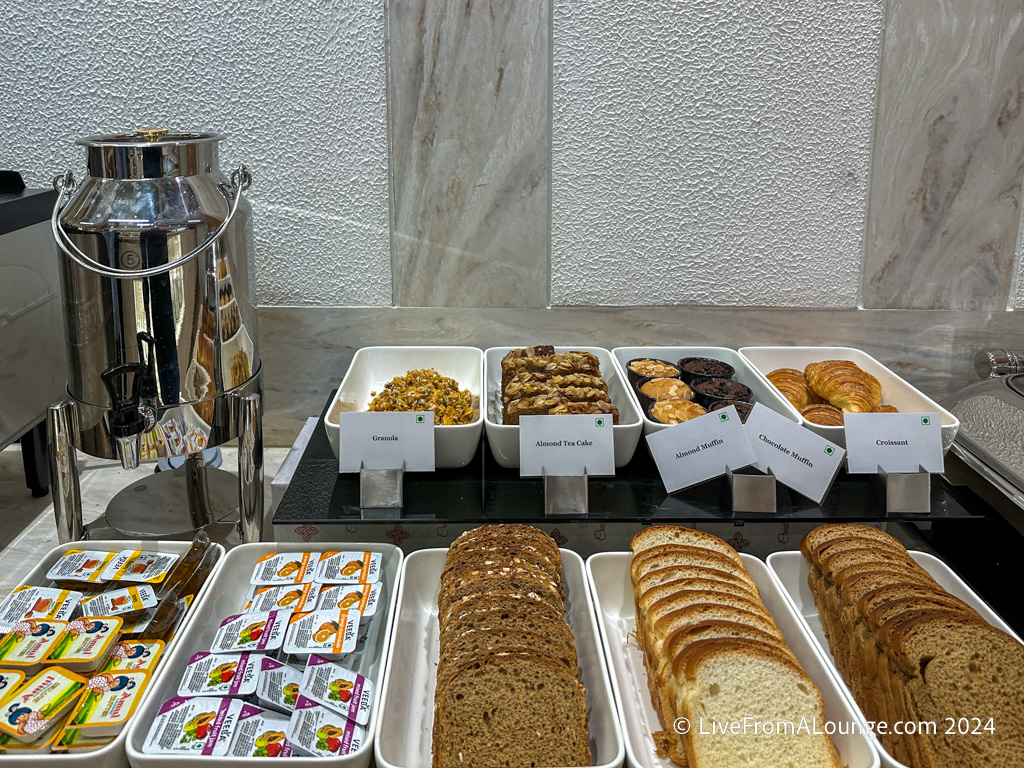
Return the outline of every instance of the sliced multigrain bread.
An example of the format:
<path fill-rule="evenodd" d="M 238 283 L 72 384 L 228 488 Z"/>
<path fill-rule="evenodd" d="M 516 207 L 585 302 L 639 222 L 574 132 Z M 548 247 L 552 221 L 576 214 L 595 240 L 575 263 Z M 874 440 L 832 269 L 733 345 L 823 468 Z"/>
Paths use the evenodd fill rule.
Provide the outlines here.
<path fill-rule="evenodd" d="M 586 690 L 563 664 L 546 656 L 522 653 L 496 653 L 466 661 L 436 698 L 433 747 L 433 768 L 522 768 L 526 766 L 589 766 L 590 762 Z"/>
<path fill-rule="evenodd" d="M 442 574 L 442 579 L 445 584 L 465 577 L 466 574 L 476 572 L 480 573 L 505 569 L 524 570 L 536 573 L 537 577 L 549 583 L 562 594 L 560 564 L 556 570 L 553 564 L 544 559 L 538 560 L 529 555 L 520 555 L 513 549 L 503 553 L 462 553 L 458 558 L 447 564 Z"/>
<path fill-rule="evenodd" d="M 560 561 L 560 555 L 557 544 L 550 536 L 538 529 L 527 525 L 508 523 L 484 526 L 464 532 L 453 541 L 449 548 L 449 557 L 461 551 L 463 547 L 472 546 L 481 539 L 495 536 L 500 537 L 510 542 L 521 539 L 530 544 L 541 548 L 552 558 Z"/>
<path fill-rule="evenodd" d="M 742 567 L 742 560 L 738 552 L 728 543 L 717 537 L 694 529 L 677 526 L 656 525 L 647 528 L 636 534 L 631 541 L 631 550 L 635 556 L 654 547 L 669 544 L 695 546 L 719 552 L 725 555 Z"/>
<path fill-rule="evenodd" d="M 765 723 L 825 721 L 824 703 L 814 684 L 796 664 L 772 651 L 728 642 L 705 642 L 687 659 L 678 707 L 680 714 L 694 722 L 749 722 Z M 682 738 L 691 768 L 732 768 L 736 766 L 799 766 L 803 768 L 838 768 L 841 762 L 828 736 L 813 729 L 769 738 L 763 733 L 703 733 L 713 729 L 692 727 Z"/>
<path fill-rule="evenodd" d="M 565 642 L 561 636 L 535 633 L 518 628 L 496 627 L 482 630 L 470 629 L 458 634 L 453 634 L 446 639 L 446 656 L 455 657 L 469 652 L 482 651 L 517 651 L 545 653 L 560 660 L 574 673 L 578 673 L 578 665 L 575 644 Z"/>
<path fill-rule="evenodd" d="M 556 608 L 562 604 L 563 597 L 559 586 L 555 585 L 539 570 L 522 566 L 505 568 L 481 569 L 472 568 L 460 570 L 450 574 L 440 590 L 438 600 L 439 614 L 446 614 L 451 603 L 465 596 L 491 590 L 502 590 L 538 594 Z"/>
<path fill-rule="evenodd" d="M 564 624 L 564 610 L 562 606 L 553 606 L 538 594 L 496 590 L 475 593 L 451 602 L 447 611 L 438 615 L 440 633 L 443 636 L 451 624 L 472 611 L 484 609 L 499 609 L 514 612 L 525 612 Z"/>
<path fill-rule="evenodd" d="M 446 559 L 445 573 L 464 564 L 474 564 L 511 558 L 526 561 L 548 572 L 552 579 L 561 579 L 561 560 L 550 553 L 549 549 L 544 548 L 538 544 L 518 537 L 513 537 L 511 543 L 508 537 L 491 536 L 474 540 Z"/>
<path fill-rule="evenodd" d="M 558 639 L 567 646 L 574 646 L 574 637 L 570 629 L 561 619 L 555 620 L 546 615 L 540 615 L 537 611 L 521 610 L 511 610 L 502 606 L 478 608 L 461 614 L 447 623 L 440 635 L 440 643 L 445 643 L 449 638 L 470 630 L 491 630 L 502 629 L 535 633 Z"/>

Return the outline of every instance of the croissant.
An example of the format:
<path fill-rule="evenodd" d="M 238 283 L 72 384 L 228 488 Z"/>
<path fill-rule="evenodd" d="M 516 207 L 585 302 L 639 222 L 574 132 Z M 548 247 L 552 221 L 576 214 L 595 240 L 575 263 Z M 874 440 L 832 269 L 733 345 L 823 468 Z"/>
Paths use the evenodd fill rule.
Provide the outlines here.
<path fill-rule="evenodd" d="M 787 399 L 793 406 L 799 410 L 808 405 L 821 402 L 821 400 L 809 385 L 805 376 L 801 371 L 789 368 L 781 368 L 771 372 L 766 376 L 769 380 Z"/>
<path fill-rule="evenodd" d="M 844 422 L 843 417 L 843 412 L 831 405 L 827 404 L 813 404 L 799 410 L 807 421 L 824 426 L 843 426 Z"/>
<path fill-rule="evenodd" d="M 829 360 L 810 364 L 805 369 L 804 373 L 812 389 L 827 402 L 844 412 L 861 413 L 869 413 L 881 406 L 881 386 L 877 379 L 865 372 L 852 362 L 840 360 Z"/>
<path fill-rule="evenodd" d="M 899 413 L 899 411 L 896 407 L 891 405 L 886 404 L 880 406 L 876 408 L 874 412 L 879 413 Z"/>

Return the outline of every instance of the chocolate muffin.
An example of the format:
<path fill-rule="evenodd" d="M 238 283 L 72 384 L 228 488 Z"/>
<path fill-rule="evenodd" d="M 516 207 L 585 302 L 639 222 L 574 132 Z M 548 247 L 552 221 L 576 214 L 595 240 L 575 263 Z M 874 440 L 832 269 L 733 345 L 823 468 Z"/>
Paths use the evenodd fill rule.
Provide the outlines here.
<path fill-rule="evenodd" d="M 730 379 L 735 373 L 735 369 L 730 365 L 717 359 L 698 357 L 687 357 L 679 360 L 677 364 L 680 370 L 680 377 L 690 385 L 696 378 L 721 378 Z"/>
<path fill-rule="evenodd" d="M 727 407 L 731 405 L 734 406 L 741 420 L 741 423 L 746 423 L 748 417 L 753 407 L 752 403 L 736 400 L 728 400 L 724 401 L 719 401 L 715 403 L 710 407 L 709 412 L 719 410 Z"/>
<path fill-rule="evenodd" d="M 722 378 L 705 378 L 695 380 L 691 383 L 695 396 L 695 400 L 703 406 L 708 407 L 719 401 L 740 401 L 749 402 L 752 398 L 752 392 L 746 385 L 730 379 Z"/>
<path fill-rule="evenodd" d="M 626 365 L 627 376 L 630 383 L 635 386 L 638 381 L 655 378 L 671 378 L 678 377 L 680 373 L 679 367 L 667 361 L 648 358 L 631 359 Z"/>

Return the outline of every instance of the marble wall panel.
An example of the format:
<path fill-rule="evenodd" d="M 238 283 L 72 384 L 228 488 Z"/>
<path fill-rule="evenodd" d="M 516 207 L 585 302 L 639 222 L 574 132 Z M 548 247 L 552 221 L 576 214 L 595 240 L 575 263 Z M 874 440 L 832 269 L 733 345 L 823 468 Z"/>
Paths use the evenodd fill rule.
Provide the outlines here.
<path fill-rule="evenodd" d="M 686 345 L 738 347 L 752 345 L 840 345 L 863 349 L 932 397 L 940 398 L 978 380 L 972 364 L 974 352 L 982 346 L 1004 347 L 1023 337 L 1024 319 L 1014 313 L 1000 312 L 868 310 L 831 311 L 784 309 L 712 308 L 675 306 L 632 308 L 559 308 L 540 310 L 457 308 L 422 309 L 406 308 L 264 308 L 260 310 L 260 342 L 267 402 L 264 429 L 268 445 L 290 445 L 307 418 L 320 414 L 332 389 L 339 384 L 357 348 L 380 344 L 409 345 L 464 345 L 480 347 L 542 343 L 606 347 L 649 345 Z"/>
<path fill-rule="evenodd" d="M 389 86 L 392 193 L 393 259 L 395 303 L 401 306 L 537 307 L 547 304 L 550 111 L 550 0 L 512 0 L 500 3 L 460 0 L 393 0 L 389 5 Z"/>
<path fill-rule="evenodd" d="M 708 304 L 758 306 L 854 307 L 858 305 L 883 0 L 846 0 L 841 6 L 785 0 L 767 3 L 754 0 L 628 0 L 616 3 L 563 1 L 554 3 L 552 193 L 552 305 Z"/>
<path fill-rule="evenodd" d="M 862 303 L 865 307 L 931 309 L 997 309 L 1021 304 L 1021 295 L 1014 285 L 1024 158 L 1024 113 L 1021 94 L 1024 87 L 1024 4 L 1019 0 L 903 0 L 888 4 L 876 132 Z"/>

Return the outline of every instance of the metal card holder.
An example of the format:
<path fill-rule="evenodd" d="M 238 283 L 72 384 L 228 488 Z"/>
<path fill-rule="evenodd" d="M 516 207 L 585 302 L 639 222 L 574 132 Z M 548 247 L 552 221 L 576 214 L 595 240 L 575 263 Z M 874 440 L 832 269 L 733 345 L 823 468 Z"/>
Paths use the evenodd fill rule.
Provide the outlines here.
<path fill-rule="evenodd" d="M 404 485 L 405 463 L 403 460 L 402 467 L 394 469 L 367 469 L 360 465 L 360 506 L 362 510 L 377 509 L 400 509 L 404 507 Z"/>
<path fill-rule="evenodd" d="M 885 501 L 887 514 L 929 514 L 931 510 L 931 474 L 921 468 L 915 473 L 888 473 L 880 467 L 874 481 L 876 495 Z"/>
<path fill-rule="evenodd" d="M 777 483 L 776 478 L 772 473 L 765 474 L 758 471 L 749 471 L 745 469 L 734 470 L 728 469 L 727 476 L 732 497 L 732 508 L 734 512 L 775 514 L 777 510 Z"/>
<path fill-rule="evenodd" d="M 544 489 L 545 516 L 578 515 L 586 515 L 589 510 L 588 485 L 588 478 L 587 474 L 575 475 L 548 475 L 545 470 L 543 475 Z"/>

